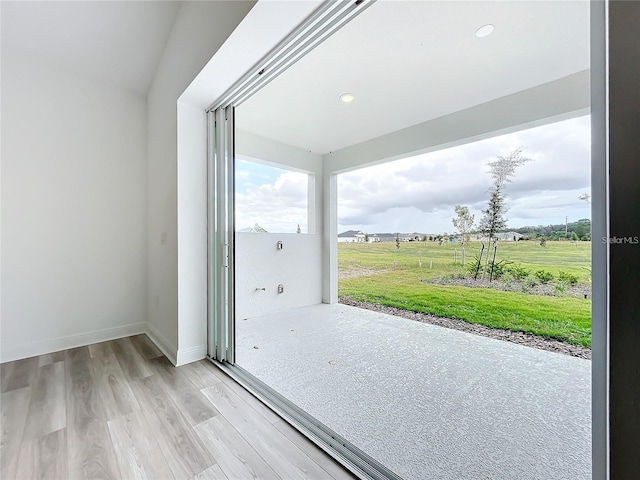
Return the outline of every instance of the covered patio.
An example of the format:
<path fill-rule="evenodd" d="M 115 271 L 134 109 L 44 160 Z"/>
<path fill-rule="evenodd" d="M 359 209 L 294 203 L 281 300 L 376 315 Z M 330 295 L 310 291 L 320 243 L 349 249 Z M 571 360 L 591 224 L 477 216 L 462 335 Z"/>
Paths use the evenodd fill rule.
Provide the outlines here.
<path fill-rule="evenodd" d="M 237 363 L 371 456 L 405 479 L 583 479 L 591 478 L 591 404 L 590 361 L 501 341 L 340 304 L 319 304 L 241 320 L 237 324 Z"/>

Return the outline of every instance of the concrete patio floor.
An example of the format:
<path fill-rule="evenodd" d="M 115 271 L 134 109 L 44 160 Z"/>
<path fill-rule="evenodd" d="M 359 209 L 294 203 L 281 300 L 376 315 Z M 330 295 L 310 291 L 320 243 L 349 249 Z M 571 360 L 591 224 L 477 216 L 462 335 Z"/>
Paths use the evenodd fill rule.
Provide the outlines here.
<path fill-rule="evenodd" d="M 591 479 L 591 400 L 590 361 L 567 356 L 339 304 L 322 304 L 237 321 L 237 364 L 256 376 L 373 457 L 406 479 L 468 480 Z"/>

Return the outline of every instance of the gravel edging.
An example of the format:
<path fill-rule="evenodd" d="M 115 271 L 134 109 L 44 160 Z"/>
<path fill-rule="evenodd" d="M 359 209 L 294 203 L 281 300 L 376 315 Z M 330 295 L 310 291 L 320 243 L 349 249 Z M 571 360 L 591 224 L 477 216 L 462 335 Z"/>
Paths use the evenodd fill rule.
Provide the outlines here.
<path fill-rule="evenodd" d="M 530 347 L 590 360 L 591 356 L 591 349 L 587 347 L 569 344 L 557 340 L 549 339 L 529 333 L 492 328 L 481 325 L 469 323 L 463 320 L 439 317 L 424 313 L 410 311 L 392 307 L 357 301 L 342 297 L 338 300 L 342 304 L 379 312 L 412 320 L 444 327 L 523 345 Z"/>

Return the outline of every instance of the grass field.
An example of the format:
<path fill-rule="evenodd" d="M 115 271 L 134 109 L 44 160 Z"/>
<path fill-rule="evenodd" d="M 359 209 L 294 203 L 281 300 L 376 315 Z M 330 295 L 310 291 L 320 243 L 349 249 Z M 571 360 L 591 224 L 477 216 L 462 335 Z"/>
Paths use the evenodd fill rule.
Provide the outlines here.
<path fill-rule="evenodd" d="M 397 249 L 395 243 L 357 244 L 339 243 L 338 254 L 340 278 L 339 295 L 362 301 L 397 307 L 444 317 L 455 318 L 492 327 L 527 332 L 579 345 L 591 346 L 591 299 L 531 295 L 522 293 L 449 285 L 435 285 L 421 281 L 466 271 L 460 264 L 460 247 L 454 244 L 439 245 L 434 242 L 405 242 Z M 513 243 L 505 242 L 500 244 L 496 261 L 504 259 L 532 270 L 546 270 L 556 275 L 561 271 L 578 275 L 580 283 L 590 283 L 590 242 L 547 242 L 546 248 L 533 241 Z M 471 263 L 479 251 L 479 243 L 473 243 L 466 247 L 466 262 Z M 457 249 L 458 262 L 454 264 L 454 253 Z M 375 272 L 375 275 L 361 275 L 362 272 Z"/>

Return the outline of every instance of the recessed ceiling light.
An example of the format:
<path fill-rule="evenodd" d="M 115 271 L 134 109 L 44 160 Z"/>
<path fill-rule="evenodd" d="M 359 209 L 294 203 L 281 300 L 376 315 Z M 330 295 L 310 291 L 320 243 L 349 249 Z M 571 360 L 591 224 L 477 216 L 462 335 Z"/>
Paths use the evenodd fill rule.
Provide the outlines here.
<path fill-rule="evenodd" d="M 481 38 L 489 36 L 494 30 L 494 26 L 491 24 L 487 24 L 485 25 L 480 27 L 475 33 L 476 37 Z"/>
<path fill-rule="evenodd" d="M 340 95 L 339 99 L 344 103 L 348 103 L 352 102 L 355 98 L 355 95 L 351 93 L 345 93 L 341 95 Z"/>

